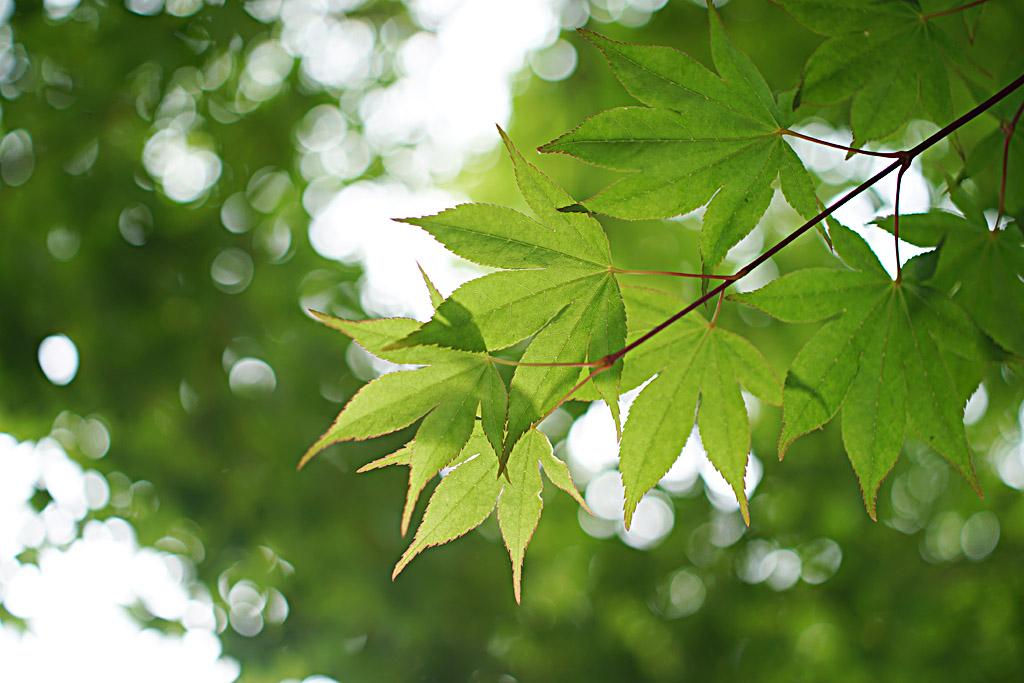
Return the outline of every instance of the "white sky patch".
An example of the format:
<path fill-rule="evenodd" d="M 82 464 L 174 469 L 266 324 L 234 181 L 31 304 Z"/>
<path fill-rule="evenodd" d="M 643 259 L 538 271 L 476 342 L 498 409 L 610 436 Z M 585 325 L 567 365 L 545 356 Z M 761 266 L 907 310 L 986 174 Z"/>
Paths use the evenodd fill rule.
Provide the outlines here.
<path fill-rule="evenodd" d="M 51 681 L 100 680 L 112 683 L 181 683 L 231 683 L 240 675 L 238 663 L 222 656 L 211 598 L 195 580 L 190 562 L 179 555 L 137 545 L 133 527 L 120 517 L 86 521 L 89 510 L 102 509 L 109 501 L 109 485 L 100 473 L 82 468 L 52 439 L 18 443 L 12 436 L 0 433 L 0 600 L 6 610 L 26 623 L 26 630 L 0 622 L 0 681 Z M 140 603 L 149 613 L 184 626 L 184 635 L 166 634 L 142 626 L 127 609 Z M 29 502 L 38 490 L 46 491 L 52 500 L 40 513 Z M 29 547 L 39 551 L 36 564 L 17 559 Z"/>
<path fill-rule="evenodd" d="M 346 263 L 363 265 L 364 273 L 360 286 L 361 304 L 368 314 L 381 317 L 405 315 L 426 319 L 432 314 L 432 308 L 417 264 L 423 267 L 442 294 L 447 295 L 459 285 L 480 274 L 480 270 L 455 257 L 422 229 L 390 219 L 435 213 L 458 202 L 457 196 L 439 189 L 413 191 L 400 183 L 381 181 L 363 181 L 342 189 L 313 220 L 309 229 L 309 241 L 322 256 Z"/>
<path fill-rule="evenodd" d="M 373 316 L 413 315 L 424 320 L 432 313 L 416 264 L 418 260 L 444 295 L 482 272 L 451 255 L 419 228 L 393 222 L 389 219 L 434 213 L 457 203 L 462 198 L 437 188 L 435 184 L 455 178 L 471 158 L 488 152 L 500 142 L 494 124 L 507 125 L 512 111 L 512 81 L 528 63 L 531 53 L 548 49 L 538 63 L 548 78 L 566 78 L 575 66 L 575 59 L 558 40 L 565 0 L 414 0 L 408 4 L 414 20 L 423 28 L 397 46 L 396 58 L 399 77 L 394 83 L 368 91 L 357 106 L 363 135 L 350 131 L 338 115 L 322 109 L 308 123 L 300 140 L 308 155 L 303 161 L 310 174 L 322 177 L 321 170 L 340 178 L 351 176 L 348 160 L 370 151 L 382 157 L 388 175 L 383 180 L 359 181 L 325 197 L 324 183 L 313 182 L 303 201 L 314 218 L 309 229 L 310 242 L 321 256 L 363 266 L 362 307 Z M 293 9 L 304 4 L 296 0 L 281 12 L 285 28 L 282 39 L 288 50 L 300 53 L 304 69 L 316 77 L 320 57 L 301 47 L 295 36 L 302 35 L 311 11 Z M 501 32 L 483 29 L 501 25 Z"/>

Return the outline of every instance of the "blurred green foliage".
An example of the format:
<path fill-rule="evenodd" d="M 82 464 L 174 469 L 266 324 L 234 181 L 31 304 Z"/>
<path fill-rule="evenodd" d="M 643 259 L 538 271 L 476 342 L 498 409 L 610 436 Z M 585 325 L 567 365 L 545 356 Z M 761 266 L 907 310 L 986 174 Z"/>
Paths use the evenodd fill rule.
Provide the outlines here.
<path fill-rule="evenodd" d="M 1017 678 L 1024 658 L 1024 498 L 998 477 L 993 458 L 1020 443 L 1021 366 L 1007 363 L 986 376 L 988 411 L 969 431 L 985 496 L 981 501 L 932 454 L 911 449 L 882 487 L 878 524 L 867 518 L 835 424 L 798 442 L 782 464 L 774 458 L 779 412 L 766 407 L 754 426 L 754 449 L 765 465 L 764 478 L 751 501 L 752 526 L 736 542 L 724 542 L 735 516 L 716 512 L 701 493 L 674 498 L 675 526 L 658 547 L 645 552 L 585 534 L 570 499 L 545 491 L 546 514 L 529 552 L 521 608 L 508 589 L 508 565 L 493 525 L 419 559 L 393 584 L 389 570 L 406 544 L 398 533 L 404 472 L 353 475 L 356 468 L 403 442 L 400 437 L 336 447 L 300 474 L 294 471 L 298 457 L 362 382 L 345 364 L 345 341 L 305 316 L 302 304 L 310 298 L 359 313 L 359 269 L 321 258 L 309 245 L 295 130 L 307 110 L 352 95 L 340 88 L 310 86 L 293 68 L 276 95 L 243 105 L 235 95 L 244 54 L 279 29 L 252 16 L 241 2 L 207 5 L 188 16 L 138 16 L 116 2 L 85 1 L 66 18 L 53 19 L 39 2 L 17 2 L 2 38 L 20 49 L 21 62 L 0 84 L 0 138 L 20 129 L 31 135 L 32 172 L 6 165 L 0 190 L 0 429 L 28 439 L 45 436 L 61 411 L 101 418 L 113 436 L 109 456 L 95 463 L 117 486 L 140 481 L 128 506 L 110 512 L 127 517 L 148 544 L 178 529 L 199 539 L 206 550 L 199 576 L 212 587 L 222 575 L 242 576 L 283 591 L 292 607 L 288 619 L 250 638 L 224 631 L 226 652 L 242 660 L 242 681 L 264 682 L 321 671 L 342 681 L 732 680 L 785 681 L 1005 681 Z M 510 134 L 524 150 L 545 142 L 593 112 L 630 101 L 594 50 L 569 33 L 580 54 L 575 74 L 560 83 L 520 76 Z M 177 87 L 189 93 L 201 122 L 188 130 L 189 144 L 215 149 L 223 166 L 218 180 L 194 202 L 170 200 L 142 165 L 143 149 L 157 129 L 158 108 Z M 804 61 L 820 40 L 770 2 L 735 0 L 721 10 L 731 34 L 777 89 L 796 85 Z M 603 221 L 622 267 L 687 269 L 697 262 L 697 233 L 691 223 Z M 602 25 L 613 38 L 679 46 L 703 60 L 707 57 L 705 10 L 686 0 L 673 0 L 643 26 Z M 1024 7 L 1009 0 L 993 0 L 984 12 L 949 20 L 974 22 L 970 58 L 994 73 L 1005 73 L 1006 47 L 1024 21 Z M 843 558 L 835 575 L 777 590 L 755 579 L 760 560 L 776 549 L 795 549 L 807 568 L 824 549 L 836 543 Z M 813 331 L 813 326 L 785 326 L 729 305 L 722 324 L 743 331 L 782 369 Z M 282 170 L 288 182 L 280 197 L 241 234 L 226 230 L 220 217 L 224 201 L 240 191 L 253 203 L 253 175 Z M 54 332 L 73 338 L 82 360 L 76 379 L 64 388 L 48 382 L 35 358 L 40 341 Z M 509 163 L 505 158 L 451 183 L 477 200 L 517 204 Z M 226 375 L 231 359 L 250 356 L 266 360 L 277 377 L 273 392 L 232 392 Z M 579 197 L 606 184 L 610 174 L 559 157 L 537 162 Z M 211 277 L 212 262 L 226 249 L 240 249 L 252 262 L 252 283 L 239 292 L 222 291 Z M 998 519 L 998 545 L 982 561 L 964 557 L 964 521 L 985 510 Z M 389 20 L 409 34 L 417 28 L 401 2 L 369 2 L 353 12 L 380 28 Z M 776 259 L 782 273 L 827 259 L 825 244 L 810 235 Z M 955 144 L 928 155 L 931 181 L 961 168 Z M 967 151 L 999 126 L 991 116 L 966 128 L 958 143 Z M 224 84 L 204 90 L 212 63 L 231 55 Z M 790 227 L 791 212 L 774 212 L 766 228 L 770 240 Z M 979 176 L 979 195 L 993 200 L 998 174 Z M 955 111 L 967 108 L 968 90 L 956 89 Z M 829 122 L 839 126 L 848 112 L 837 105 Z M 818 194 L 828 197 L 842 185 L 824 182 Z M 376 76 L 381 83 L 395 78 L 393 65 Z M 385 173 L 376 159 L 363 177 Z M 692 295 L 694 284 L 671 284 Z"/>

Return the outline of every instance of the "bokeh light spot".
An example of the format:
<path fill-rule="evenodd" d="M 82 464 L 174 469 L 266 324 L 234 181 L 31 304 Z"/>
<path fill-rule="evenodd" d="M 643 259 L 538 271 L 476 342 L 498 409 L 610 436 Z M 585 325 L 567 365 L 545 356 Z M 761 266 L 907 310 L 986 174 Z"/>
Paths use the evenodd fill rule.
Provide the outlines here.
<path fill-rule="evenodd" d="M 71 339 L 64 334 L 47 336 L 40 344 L 38 350 L 38 361 L 41 369 L 49 381 L 55 385 L 62 386 L 69 384 L 76 376 L 79 365 L 79 357 L 77 348 Z"/>
<path fill-rule="evenodd" d="M 240 359 L 232 365 L 229 374 L 229 385 L 232 391 L 239 395 L 250 395 L 267 394 L 273 392 L 276 387 L 276 376 L 272 367 L 266 362 L 256 358 L 247 357 Z"/>
<path fill-rule="evenodd" d="M 960 542 L 964 555 L 971 560 L 978 561 L 983 559 L 993 552 L 998 544 L 1000 536 L 1000 526 L 998 518 L 990 511 L 981 511 L 971 516 L 965 523 L 961 531 Z"/>
<path fill-rule="evenodd" d="M 533 70 L 541 79 L 548 81 L 560 81 L 566 79 L 574 72 L 577 65 L 577 52 L 571 44 L 564 40 L 560 39 L 550 46 L 532 54 L 530 58 L 530 63 Z"/>
<path fill-rule="evenodd" d="M 222 251 L 216 256 L 211 266 L 211 277 L 218 288 L 227 293 L 236 294 L 245 290 L 251 282 L 254 271 L 254 264 L 249 254 L 239 248 L 230 248 Z"/>

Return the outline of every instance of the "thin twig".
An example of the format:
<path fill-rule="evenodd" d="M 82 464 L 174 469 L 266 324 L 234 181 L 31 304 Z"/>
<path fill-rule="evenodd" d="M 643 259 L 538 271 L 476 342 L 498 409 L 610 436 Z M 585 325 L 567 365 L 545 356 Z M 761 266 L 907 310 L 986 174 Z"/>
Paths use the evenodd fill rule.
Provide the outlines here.
<path fill-rule="evenodd" d="M 887 158 L 900 158 L 902 152 L 880 152 L 846 146 L 810 136 L 788 129 L 781 129 L 780 133 L 821 145 L 855 154 Z"/>
<path fill-rule="evenodd" d="M 910 166 L 911 159 L 909 157 L 903 160 L 897 175 L 896 188 L 896 194 L 894 208 L 894 241 L 896 265 L 897 275 L 896 282 L 901 282 L 902 277 L 899 244 L 899 218 L 900 214 L 899 205 L 900 200 L 902 179 L 905 173 Z"/>
<path fill-rule="evenodd" d="M 636 275 L 667 276 L 711 280 L 730 280 L 736 276 L 730 275 L 702 274 L 672 271 L 624 269 L 613 267 L 610 272 L 625 275 Z"/>
<path fill-rule="evenodd" d="M 997 218 L 992 229 L 997 231 L 1005 210 L 1005 199 L 1008 170 L 1008 163 L 1011 141 L 1017 125 L 1024 111 L 1024 101 L 1022 101 L 1015 114 L 1008 124 L 1005 124 L 1003 128 L 1004 136 L 1004 145 L 1002 165 L 1002 170 Z"/>
<path fill-rule="evenodd" d="M 961 12 L 980 5 L 985 4 L 989 0 L 973 0 L 973 1 L 965 4 L 944 10 L 922 15 L 921 20 L 926 22 L 936 18 Z"/>

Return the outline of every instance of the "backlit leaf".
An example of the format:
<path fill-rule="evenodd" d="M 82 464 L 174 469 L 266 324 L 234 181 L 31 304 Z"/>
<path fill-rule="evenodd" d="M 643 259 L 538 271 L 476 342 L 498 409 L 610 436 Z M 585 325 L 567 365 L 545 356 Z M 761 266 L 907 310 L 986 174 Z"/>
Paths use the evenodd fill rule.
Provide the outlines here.
<path fill-rule="evenodd" d="M 771 202 L 773 181 L 781 175 L 783 192 L 798 213 L 808 218 L 816 213 L 818 204 L 810 177 L 782 135 L 793 116 L 789 104 L 782 107 L 750 60 L 730 43 L 716 11 L 710 10 L 712 54 L 717 74 L 682 52 L 663 47 L 624 44 L 587 31 L 583 34 L 601 50 L 624 87 L 647 107 L 623 107 L 602 112 L 584 121 L 579 127 L 542 147 L 542 151 L 569 154 L 589 163 L 622 171 L 628 174 L 582 204 L 589 210 L 627 219 L 663 218 L 689 212 L 707 203 L 700 245 L 706 267 L 713 268 L 758 222 Z"/>
<path fill-rule="evenodd" d="M 806 322 L 830 318 L 797 354 L 787 375 L 783 396 L 783 427 L 778 446 L 781 458 L 797 438 L 826 424 L 842 409 L 842 434 L 847 453 L 860 482 L 867 510 L 874 519 L 878 487 L 897 459 L 906 435 L 923 441 L 949 461 L 977 490 L 977 484 L 963 426 L 964 393 L 955 380 L 964 365 L 969 368 L 997 358 L 997 352 L 973 326 L 964 310 L 941 293 L 912 278 L 913 263 L 904 268 L 902 282 L 894 282 L 868 258 L 868 247 L 858 235 L 835 223 L 831 230 L 838 256 L 848 263 L 861 263 L 867 270 L 810 269 L 789 274 L 754 292 L 733 297 L 787 322 Z"/>

